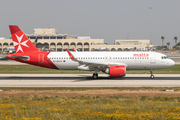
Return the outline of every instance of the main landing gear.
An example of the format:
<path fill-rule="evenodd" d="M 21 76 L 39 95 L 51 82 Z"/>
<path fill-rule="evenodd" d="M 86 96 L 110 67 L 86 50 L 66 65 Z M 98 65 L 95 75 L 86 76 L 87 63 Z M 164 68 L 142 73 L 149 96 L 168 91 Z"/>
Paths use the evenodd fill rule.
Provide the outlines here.
<path fill-rule="evenodd" d="M 150 70 L 151 75 L 150 78 L 153 79 L 154 79 L 153 70 Z"/>
<path fill-rule="evenodd" d="M 100 69 L 96 67 L 95 69 L 95 73 L 93 73 L 92 77 L 93 79 L 97 79 L 98 77 L 98 73 L 100 70 Z"/>
<path fill-rule="evenodd" d="M 93 79 L 97 79 L 98 77 L 98 73 L 93 73 L 92 77 Z"/>

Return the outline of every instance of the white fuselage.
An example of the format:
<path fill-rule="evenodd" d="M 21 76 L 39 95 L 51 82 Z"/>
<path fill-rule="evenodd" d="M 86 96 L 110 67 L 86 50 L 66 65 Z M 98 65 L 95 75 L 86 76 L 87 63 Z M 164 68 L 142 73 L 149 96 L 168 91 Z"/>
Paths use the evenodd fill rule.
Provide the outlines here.
<path fill-rule="evenodd" d="M 81 61 L 84 61 L 98 63 L 106 63 L 111 64 L 115 63 L 125 65 L 127 70 L 148 70 L 161 69 L 168 68 L 174 66 L 175 62 L 172 60 L 167 58 L 167 56 L 163 54 L 154 52 L 145 52 L 142 51 L 138 52 L 72 52 L 75 58 Z M 67 70 L 78 70 L 79 63 L 71 60 L 67 52 L 50 52 L 49 56 L 48 54 L 48 59 L 50 59 L 58 69 Z"/>

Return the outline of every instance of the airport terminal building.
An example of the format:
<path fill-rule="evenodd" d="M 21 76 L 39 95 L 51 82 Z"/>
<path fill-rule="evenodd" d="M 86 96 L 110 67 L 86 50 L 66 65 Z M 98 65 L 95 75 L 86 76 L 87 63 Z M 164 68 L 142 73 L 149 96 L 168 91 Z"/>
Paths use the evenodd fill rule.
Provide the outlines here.
<path fill-rule="evenodd" d="M 38 38 L 37 48 L 42 48 L 44 47 L 53 51 L 61 51 L 66 48 L 75 48 L 80 50 L 81 51 L 98 51 L 102 50 L 113 51 L 132 50 L 134 49 L 139 50 L 145 50 L 151 46 L 150 44 L 150 40 L 115 40 L 115 42 L 114 44 L 110 44 L 104 43 L 104 39 L 93 39 L 88 36 L 70 36 L 66 34 L 57 34 L 57 32 L 55 28 L 36 28 L 38 29 L 34 29 L 34 34 L 26 34 L 29 39 L 30 39 L 33 43 L 35 39 Z M 0 50 L 1 52 L 8 47 L 13 47 L 13 43 L 11 39 L 0 38 Z"/>

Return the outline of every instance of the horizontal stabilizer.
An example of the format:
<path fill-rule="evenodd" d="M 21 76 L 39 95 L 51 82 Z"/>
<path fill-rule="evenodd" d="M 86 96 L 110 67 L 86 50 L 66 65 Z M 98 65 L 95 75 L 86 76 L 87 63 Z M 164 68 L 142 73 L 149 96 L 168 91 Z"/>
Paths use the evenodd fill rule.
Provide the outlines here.
<path fill-rule="evenodd" d="M 7 55 L 7 58 L 10 57 L 18 58 L 25 61 L 29 60 L 31 58 L 28 56 L 23 56 L 11 55 Z"/>

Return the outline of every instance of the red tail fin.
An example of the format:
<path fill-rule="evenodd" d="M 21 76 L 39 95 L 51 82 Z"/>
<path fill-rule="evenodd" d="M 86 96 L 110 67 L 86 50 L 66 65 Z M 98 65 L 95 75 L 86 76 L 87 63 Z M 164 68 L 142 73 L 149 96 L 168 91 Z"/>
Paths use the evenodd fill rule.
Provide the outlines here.
<path fill-rule="evenodd" d="M 9 25 L 10 30 L 14 46 L 16 53 L 21 53 L 34 51 L 38 51 L 40 50 L 33 45 L 33 44 L 27 37 L 20 29 L 18 26 L 14 25 Z"/>

